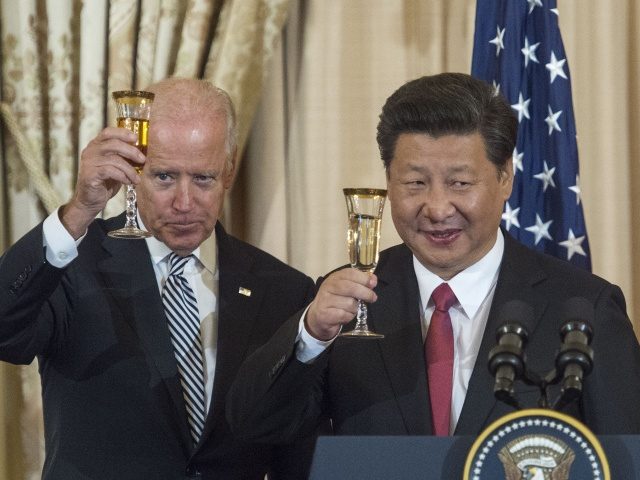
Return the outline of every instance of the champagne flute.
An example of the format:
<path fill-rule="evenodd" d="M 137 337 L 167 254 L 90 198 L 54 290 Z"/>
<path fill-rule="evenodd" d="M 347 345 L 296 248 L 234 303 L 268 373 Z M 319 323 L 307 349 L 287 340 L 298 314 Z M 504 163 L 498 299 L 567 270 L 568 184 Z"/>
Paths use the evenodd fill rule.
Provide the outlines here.
<path fill-rule="evenodd" d="M 145 156 L 147 151 L 150 110 L 154 97 L 154 93 L 143 91 L 114 91 L 112 95 L 117 110 L 117 127 L 126 128 L 139 135 L 135 145 Z M 137 215 L 136 192 L 134 185 L 128 184 L 126 188 L 126 219 L 125 226 L 119 229 L 108 232 L 109 237 L 124 239 L 141 239 L 152 236 L 150 232 L 137 228 Z M 139 175 L 143 171 L 141 166 L 130 162 Z"/>
<path fill-rule="evenodd" d="M 352 267 L 365 272 L 373 273 L 377 265 L 379 254 L 379 246 L 381 219 L 387 191 L 383 189 L 361 188 L 343 188 L 347 206 L 349 222 L 347 234 L 347 241 L 350 263 Z M 358 308 L 355 328 L 348 332 L 341 333 L 341 336 L 364 338 L 383 338 L 384 335 L 376 333 L 368 328 L 367 321 L 367 306 L 362 300 L 358 300 Z"/>

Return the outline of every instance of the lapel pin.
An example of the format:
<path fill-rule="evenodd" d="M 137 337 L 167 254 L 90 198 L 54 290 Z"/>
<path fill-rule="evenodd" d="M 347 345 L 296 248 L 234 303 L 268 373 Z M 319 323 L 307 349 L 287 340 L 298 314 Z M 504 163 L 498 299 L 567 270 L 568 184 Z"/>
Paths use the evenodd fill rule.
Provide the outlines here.
<path fill-rule="evenodd" d="M 250 291 L 252 290 L 242 287 L 240 287 L 238 293 L 245 296 L 250 297 L 252 292 Z"/>

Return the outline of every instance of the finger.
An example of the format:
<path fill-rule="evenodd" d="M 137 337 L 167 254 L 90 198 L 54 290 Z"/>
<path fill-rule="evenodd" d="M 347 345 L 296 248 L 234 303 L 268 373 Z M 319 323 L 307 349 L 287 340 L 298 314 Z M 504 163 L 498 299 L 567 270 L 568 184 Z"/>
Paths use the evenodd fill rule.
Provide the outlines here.
<path fill-rule="evenodd" d="M 136 184 L 140 182 L 140 178 L 135 169 L 127 161 L 123 162 L 119 156 L 111 159 L 107 159 L 104 163 L 95 166 L 97 173 L 96 178 L 102 182 L 113 181 L 123 184 Z"/>
<path fill-rule="evenodd" d="M 101 188 L 113 188 L 113 186 L 106 186 L 107 182 L 122 184 L 135 184 L 139 182 L 139 179 L 134 168 L 120 158 L 111 158 L 103 157 L 99 163 L 82 166 L 79 172 L 77 184 L 80 191 L 86 188 L 92 191 L 98 190 Z"/>
<path fill-rule="evenodd" d="M 377 284 L 377 278 L 374 274 L 366 272 L 361 271 L 354 268 L 344 268 L 337 271 L 328 276 L 327 279 L 340 280 L 346 280 L 368 286 L 370 288 L 374 288 Z"/>
<path fill-rule="evenodd" d="M 146 160 L 143 156 L 142 162 L 137 161 L 136 163 L 132 163 L 129 159 L 115 153 L 111 153 L 103 156 L 97 157 L 89 162 L 91 168 L 99 169 L 108 166 L 120 169 L 132 180 L 139 180 L 138 169 L 142 168 Z"/>
<path fill-rule="evenodd" d="M 357 312 L 351 312 L 340 309 L 330 309 L 327 313 L 327 318 L 333 319 L 333 325 L 337 326 L 346 324 L 352 321 L 356 315 Z"/>
<path fill-rule="evenodd" d="M 366 285 L 369 281 L 365 277 L 365 284 L 357 283 L 350 278 L 340 278 L 336 277 L 320 286 L 319 293 L 341 297 L 356 298 L 368 302 L 373 302 L 377 300 L 377 296 L 373 290 Z"/>
<path fill-rule="evenodd" d="M 87 147 L 98 146 L 115 142 L 121 142 L 133 146 L 137 143 L 139 136 L 130 130 L 125 128 L 108 127 L 103 130 L 87 144 Z"/>
<path fill-rule="evenodd" d="M 342 325 L 348 323 L 353 319 L 355 315 L 340 309 L 331 308 L 325 309 L 320 309 L 314 301 L 308 311 L 305 320 L 305 324 L 308 331 L 317 338 L 327 340 L 334 337 L 337 333 L 337 329 Z"/>
<path fill-rule="evenodd" d="M 109 179 L 128 184 L 138 184 L 140 179 L 135 168 L 127 161 L 120 156 L 113 154 L 90 158 L 84 158 L 80 164 L 80 169 L 78 175 L 78 184 L 91 183 L 108 180 Z"/>
<path fill-rule="evenodd" d="M 119 139 L 110 138 L 99 141 L 92 141 L 83 151 L 81 157 L 81 162 L 99 162 L 100 157 L 106 157 L 116 155 L 127 161 L 137 164 L 144 164 L 146 158 L 142 152 L 136 147 Z"/>
<path fill-rule="evenodd" d="M 378 279 L 376 275 L 372 273 L 370 274 L 368 274 L 368 281 L 367 286 L 372 289 L 376 287 L 378 282 Z"/>
<path fill-rule="evenodd" d="M 106 127 L 96 136 L 96 140 L 101 141 L 111 139 L 118 139 L 127 143 L 133 144 L 138 140 L 138 135 L 130 130 L 126 128 L 118 127 Z"/>
<path fill-rule="evenodd" d="M 319 300 L 318 304 L 319 308 L 326 312 L 340 311 L 344 312 L 352 318 L 357 312 L 358 304 L 358 299 L 351 297 L 336 296 L 332 296 L 327 298 L 324 302 Z"/>

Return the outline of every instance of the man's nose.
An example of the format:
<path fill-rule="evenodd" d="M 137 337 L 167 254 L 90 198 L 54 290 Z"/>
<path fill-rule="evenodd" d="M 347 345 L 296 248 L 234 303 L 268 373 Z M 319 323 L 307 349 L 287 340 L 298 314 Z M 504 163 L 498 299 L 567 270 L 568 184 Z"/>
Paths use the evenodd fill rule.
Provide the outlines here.
<path fill-rule="evenodd" d="M 186 211 L 190 209 L 192 205 L 192 196 L 191 187 L 188 182 L 179 182 L 176 187 L 174 202 L 174 209 L 181 211 Z"/>
<path fill-rule="evenodd" d="M 422 213 L 433 222 L 440 222 L 445 220 L 449 217 L 453 215 L 456 210 L 449 193 L 444 186 L 433 186 L 425 191 L 423 199 Z"/>

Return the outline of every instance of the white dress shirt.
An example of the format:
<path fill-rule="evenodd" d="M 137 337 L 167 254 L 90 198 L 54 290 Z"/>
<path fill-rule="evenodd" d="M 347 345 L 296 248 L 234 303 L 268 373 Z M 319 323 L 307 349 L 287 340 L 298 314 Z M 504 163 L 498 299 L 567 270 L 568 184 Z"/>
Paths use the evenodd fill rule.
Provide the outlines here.
<path fill-rule="evenodd" d="M 467 392 L 468 386 L 486 325 L 494 293 L 504 249 L 504 240 L 502 232 L 498 230 L 495 244 L 489 252 L 477 262 L 461 272 L 447 282 L 456 296 L 457 301 L 450 310 L 454 341 L 453 390 L 452 395 L 450 433 L 455 430 Z M 430 300 L 433 290 L 442 283 L 442 279 L 425 268 L 414 256 L 413 263 L 420 294 L 420 304 L 422 335 L 424 341 L 435 305 Z M 301 362 L 310 363 L 332 343 L 336 337 L 328 341 L 319 341 L 309 334 L 304 325 L 306 310 L 299 322 L 296 344 L 296 358 Z"/>
<path fill-rule="evenodd" d="M 485 329 L 494 293 L 504 249 L 504 239 L 500 230 L 498 232 L 496 242 L 492 248 L 482 259 L 456 275 L 447 282 L 456 296 L 457 301 L 449 311 L 452 325 L 454 344 L 454 356 L 450 432 L 454 431 L 462 409 L 471 376 Z M 424 341 L 435 306 L 430 299 L 432 292 L 444 281 L 425 268 L 414 256 L 413 262 L 420 293 L 420 304 L 422 335 Z"/>
<path fill-rule="evenodd" d="M 203 348 L 204 360 L 205 392 L 207 411 L 211 404 L 217 351 L 218 300 L 219 290 L 219 272 L 217 266 L 217 247 L 214 233 L 193 252 L 195 259 L 191 259 L 186 265 L 183 274 L 187 279 L 197 299 Z M 64 268 L 74 259 L 78 256 L 78 246 L 85 236 L 75 241 L 62 224 L 56 209 L 43 223 L 43 239 L 47 261 L 57 268 Z M 172 252 L 167 246 L 154 237 L 145 238 L 149 250 L 160 294 L 168 275 L 168 257 Z M 139 226 L 144 229 L 142 220 L 138 217 Z"/>

